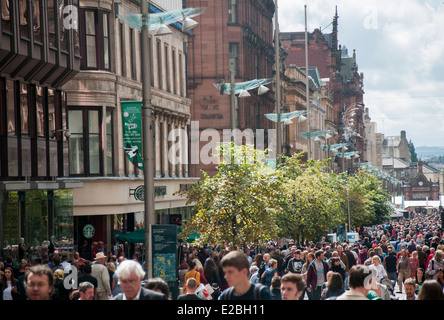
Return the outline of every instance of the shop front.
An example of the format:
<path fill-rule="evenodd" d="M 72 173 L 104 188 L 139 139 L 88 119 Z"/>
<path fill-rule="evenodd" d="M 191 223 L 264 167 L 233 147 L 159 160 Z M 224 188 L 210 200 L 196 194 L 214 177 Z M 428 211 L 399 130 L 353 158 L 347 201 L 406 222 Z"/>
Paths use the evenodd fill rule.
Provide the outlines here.
<path fill-rule="evenodd" d="M 15 263 L 23 259 L 33 263 L 45 263 L 53 252 L 58 252 L 69 257 L 73 257 L 73 201 L 71 189 L 40 190 L 26 190 L 0 191 L 0 241 L 1 255 L 4 260 L 10 259 Z"/>

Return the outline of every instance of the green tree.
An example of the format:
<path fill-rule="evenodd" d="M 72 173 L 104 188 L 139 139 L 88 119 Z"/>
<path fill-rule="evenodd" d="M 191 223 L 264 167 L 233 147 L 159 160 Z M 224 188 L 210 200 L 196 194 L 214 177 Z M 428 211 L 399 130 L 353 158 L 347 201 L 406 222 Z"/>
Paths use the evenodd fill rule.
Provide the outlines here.
<path fill-rule="evenodd" d="M 194 203 L 194 213 L 192 217 L 184 222 L 181 237 L 185 240 L 188 234 L 196 233 L 200 235 L 197 243 L 225 243 L 234 248 L 241 248 L 251 244 L 258 244 L 277 237 L 278 231 L 276 223 L 276 217 L 282 209 L 283 198 L 281 190 L 282 178 L 277 170 L 270 169 L 265 163 L 266 153 L 249 146 L 238 146 L 230 144 L 222 146 L 219 156 L 221 161 L 218 167 L 218 172 L 215 176 L 211 177 L 204 173 L 204 178 L 197 184 L 192 187 L 187 194 L 188 203 Z"/>
<path fill-rule="evenodd" d="M 285 196 L 285 209 L 283 213 L 278 216 L 278 223 L 280 230 L 280 236 L 293 238 L 300 241 L 308 239 L 314 239 L 326 234 L 330 230 L 344 221 L 344 215 L 341 209 L 341 205 L 342 201 L 340 191 L 341 187 L 340 182 L 335 175 L 328 174 L 326 169 L 328 166 L 326 162 L 311 161 L 303 166 L 298 156 L 288 158 L 284 165 L 280 168 L 286 178 L 284 186 Z"/>
<path fill-rule="evenodd" d="M 414 145 L 411 139 L 410 138 L 409 144 L 410 158 L 411 162 L 418 162 L 418 157 L 416 152 L 415 149 Z"/>
<path fill-rule="evenodd" d="M 381 183 L 376 176 L 360 169 L 356 174 L 347 177 L 346 183 L 346 187 L 349 191 L 348 200 L 346 193 L 342 195 L 342 198 L 349 204 L 351 225 L 353 227 L 357 227 L 382 223 L 388 220 L 390 213 L 390 208 L 388 204 L 389 196 L 387 192 L 382 187 Z"/>

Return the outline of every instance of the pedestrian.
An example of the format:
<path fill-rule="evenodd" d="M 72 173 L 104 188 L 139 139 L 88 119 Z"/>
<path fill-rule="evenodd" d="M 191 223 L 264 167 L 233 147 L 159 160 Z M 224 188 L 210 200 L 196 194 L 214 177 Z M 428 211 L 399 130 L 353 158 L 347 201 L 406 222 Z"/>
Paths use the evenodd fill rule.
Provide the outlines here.
<path fill-rule="evenodd" d="M 182 294 L 178 296 L 177 300 L 202 300 L 201 298 L 197 296 L 195 292 L 196 292 L 198 286 L 195 278 L 188 278 L 187 281 L 186 285 L 187 289 L 187 293 Z"/>
<path fill-rule="evenodd" d="M 78 284 L 82 283 L 83 282 L 88 282 L 92 283 L 94 287 L 95 293 L 97 292 L 98 282 L 98 280 L 94 277 L 91 274 L 92 270 L 92 266 L 90 262 L 89 261 L 85 261 L 85 262 L 81 268 L 82 273 L 78 278 Z"/>
<path fill-rule="evenodd" d="M 263 253 L 263 261 L 261 265 L 259 267 L 259 272 L 258 270 L 259 276 L 261 279 L 263 274 L 270 266 L 270 261 L 271 257 L 269 253 L 265 253 L 264 255 Z"/>
<path fill-rule="evenodd" d="M 311 300 L 321 300 L 322 287 L 327 280 L 327 274 L 329 270 L 328 264 L 324 260 L 324 254 L 322 250 L 318 250 L 315 254 L 315 260 L 312 261 L 308 267 L 306 285 L 307 283 L 307 289 L 311 294 Z"/>
<path fill-rule="evenodd" d="M 200 279 L 201 275 L 199 271 L 198 270 L 198 260 L 199 259 L 195 258 L 189 261 L 189 270 L 186 274 L 184 278 L 185 284 L 189 278 L 193 278 L 196 280 L 197 286 L 198 287 L 199 287 L 201 283 Z M 187 289 L 186 284 L 183 288 L 183 293 L 187 293 Z"/>
<path fill-rule="evenodd" d="M 163 279 L 159 277 L 155 277 L 147 280 L 144 287 L 151 290 L 161 293 L 168 297 L 169 300 L 171 300 L 170 292 L 168 283 Z"/>
<path fill-rule="evenodd" d="M 29 300 L 50 300 L 53 291 L 54 285 L 54 279 L 52 270 L 48 266 L 44 265 L 35 265 L 30 268 L 29 272 L 25 274 L 25 277 L 24 281 L 27 295 Z"/>
<path fill-rule="evenodd" d="M 376 281 L 379 283 L 380 283 L 382 279 L 388 277 L 387 273 L 384 267 L 381 263 L 381 260 L 379 256 L 378 255 L 374 255 L 372 258 L 372 262 L 371 267 L 372 265 L 375 269 L 377 273 L 377 277 Z"/>
<path fill-rule="evenodd" d="M 393 286 L 395 286 L 397 282 L 398 277 L 397 270 L 397 261 L 395 253 L 392 247 L 390 247 L 392 246 L 388 247 L 388 253 L 384 260 L 384 267 L 387 273 L 387 276 L 389 280 L 393 282 Z"/>
<path fill-rule="evenodd" d="M 271 296 L 271 300 L 282 300 L 281 291 L 281 277 L 279 276 L 274 276 L 271 282 L 270 290 Z"/>
<path fill-rule="evenodd" d="M 444 273 L 443 268 L 439 268 L 436 273 L 437 274 L 437 278 L 436 279 L 441 286 L 444 286 Z"/>
<path fill-rule="evenodd" d="M 278 275 L 278 271 L 277 270 L 278 266 L 278 262 L 274 259 L 270 259 L 269 262 L 269 268 L 265 270 L 261 277 L 261 283 L 264 284 L 268 289 L 271 285 L 271 283 L 273 278 Z"/>
<path fill-rule="evenodd" d="M 330 260 L 331 266 L 329 267 L 329 271 L 335 272 L 340 274 L 343 280 L 345 279 L 346 275 L 345 265 L 343 263 L 337 256 L 333 256 Z"/>
<path fill-rule="evenodd" d="M 223 257 L 220 263 L 225 275 L 225 277 L 230 288 L 223 291 L 219 297 L 219 300 L 271 300 L 271 295 L 269 289 L 265 286 L 259 283 L 255 284 L 251 283 L 249 279 L 249 269 L 250 265 L 248 259 L 244 253 L 240 251 L 232 251 Z"/>
<path fill-rule="evenodd" d="M 145 272 L 139 262 L 132 260 L 124 260 L 118 267 L 116 271 L 122 291 L 122 293 L 120 293 L 110 300 L 167 300 L 167 295 L 148 289 L 142 287 L 142 281 L 145 275 Z"/>
<path fill-rule="evenodd" d="M 19 276 L 17 280 L 17 284 L 19 297 L 19 300 L 27 300 L 27 298 L 25 286 L 24 281 L 25 275 L 29 270 L 31 267 L 30 263 L 25 266 L 25 272 L 24 274 Z M 1 279 L 0 282 L 1 284 Z"/>
<path fill-rule="evenodd" d="M 204 275 L 207 281 L 207 283 L 214 287 L 220 287 L 221 285 L 221 281 L 220 281 L 218 269 L 216 263 L 213 259 L 208 259 L 204 267 Z"/>
<path fill-rule="evenodd" d="M 436 280 L 430 279 L 424 282 L 420 289 L 416 300 L 444 300 L 444 296 L 442 287 Z"/>
<path fill-rule="evenodd" d="M 95 289 L 93 284 L 89 282 L 86 281 L 79 284 L 79 289 L 78 289 L 80 296 L 78 299 L 79 300 L 92 300 L 94 299 L 94 295 Z"/>
<path fill-rule="evenodd" d="M 387 286 L 379 281 L 378 280 L 378 272 L 376 268 L 376 267 L 372 264 L 368 266 L 372 276 L 371 277 L 368 282 L 368 285 L 371 289 L 368 295 L 366 296 L 371 300 L 390 300 L 390 292 Z"/>
<path fill-rule="evenodd" d="M 415 293 L 416 287 L 415 280 L 411 278 L 407 279 L 406 279 L 404 283 L 405 295 L 403 299 L 401 300 L 415 300 L 417 299 L 417 295 Z"/>
<path fill-rule="evenodd" d="M 260 280 L 258 276 L 258 272 L 259 268 L 255 265 L 252 265 L 250 268 L 250 281 L 253 283 L 260 283 Z"/>
<path fill-rule="evenodd" d="M 289 259 L 288 263 L 287 264 L 287 272 L 291 272 L 293 273 L 300 274 L 302 273 L 302 269 L 305 262 L 301 257 L 301 251 L 300 249 L 296 249 L 293 254 L 293 257 Z"/>
<path fill-rule="evenodd" d="M 425 270 L 426 266 L 427 259 L 427 255 L 425 253 L 418 244 L 416 247 L 416 251 L 418 256 L 419 263 L 419 267 Z"/>
<path fill-rule="evenodd" d="M 109 274 L 109 278 L 110 284 L 111 292 L 113 292 L 115 288 L 114 274 L 115 274 L 116 267 L 115 263 L 111 262 L 107 262 L 106 265 Z"/>
<path fill-rule="evenodd" d="M 98 283 L 96 292 L 95 297 L 94 295 L 95 300 L 108 300 L 112 295 L 110 284 L 109 273 L 107 268 L 105 265 L 106 261 L 106 257 L 102 251 L 99 251 L 96 255 L 95 260 L 91 267 L 91 276 L 95 277 Z"/>
<path fill-rule="evenodd" d="M 315 255 L 311 252 L 307 252 L 305 256 L 307 257 L 303 266 L 302 271 L 303 278 L 306 284 L 303 295 L 304 297 L 306 293 L 308 298 L 310 300 L 311 300 L 312 292 L 308 290 L 307 285 L 307 277 L 309 265 L 315 260 Z"/>
<path fill-rule="evenodd" d="M 71 289 L 68 289 L 64 282 L 64 271 L 61 269 L 57 269 L 53 272 L 54 278 L 54 292 L 52 296 L 53 301 L 54 300 L 65 300 L 63 301 L 69 300 Z"/>
<path fill-rule="evenodd" d="M 344 284 L 342 276 L 339 273 L 330 271 L 326 285 L 326 287 L 323 292 L 323 299 L 326 300 L 332 300 L 339 296 L 345 292 L 344 288 Z"/>
<path fill-rule="evenodd" d="M 411 277 L 412 278 L 414 278 L 416 274 L 417 269 L 419 268 L 419 264 L 418 253 L 417 251 L 413 251 L 410 258 Z"/>
<path fill-rule="evenodd" d="M 1 291 L 0 300 L 17 300 L 19 299 L 18 288 L 18 284 L 17 280 L 14 276 L 14 273 L 12 268 L 10 267 L 6 267 L 4 273 L 4 278 L 1 283 L 0 281 L 1 287 Z"/>
<path fill-rule="evenodd" d="M 369 291 L 368 285 L 369 284 L 365 283 L 366 279 L 370 273 L 369 267 L 362 265 L 355 265 L 350 269 L 349 274 L 349 287 L 350 289 L 346 291 L 335 299 L 338 300 L 368 300 L 367 295 Z"/>
<path fill-rule="evenodd" d="M 398 285 L 398 293 L 402 293 L 403 284 L 406 279 L 410 278 L 411 274 L 410 261 L 407 255 L 407 253 L 404 249 L 399 252 L 399 257 L 397 265 L 398 279 L 397 281 Z"/>
<path fill-rule="evenodd" d="M 418 268 L 416 272 L 414 280 L 415 282 L 415 294 L 417 295 L 419 292 L 420 288 L 425 280 L 425 273 L 423 268 Z"/>
<path fill-rule="evenodd" d="M 281 294 L 282 300 L 300 300 L 305 290 L 305 283 L 302 275 L 294 273 L 286 273 L 281 279 Z"/>
<path fill-rule="evenodd" d="M 435 251 L 433 258 L 429 261 L 428 266 L 426 272 L 426 277 L 428 278 L 437 279 L 437 270 L 444 267 L 443 251 L 442 251 L 438 249 L 438 250 Z"/>

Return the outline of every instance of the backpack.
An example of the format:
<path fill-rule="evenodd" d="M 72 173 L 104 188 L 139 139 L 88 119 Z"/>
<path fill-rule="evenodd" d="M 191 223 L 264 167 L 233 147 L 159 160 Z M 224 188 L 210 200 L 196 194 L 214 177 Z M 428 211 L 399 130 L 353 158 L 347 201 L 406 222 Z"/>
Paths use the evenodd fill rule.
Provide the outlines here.
<path fill-rule="evenodd" d="M 254 293 L 253 291 L 254 296 L 254 300 L 261 300 L 261 294 L 262 290 L 266 288 L 266 286 L 262 284 L 258 283 L 254 284 L 251 285 L 254 285 Z M 234 287 L 231 287 L 226 290 L 226 293 L 221 296 L 222 299 L 220 300 L 231 300 L 234 291 Z"/>

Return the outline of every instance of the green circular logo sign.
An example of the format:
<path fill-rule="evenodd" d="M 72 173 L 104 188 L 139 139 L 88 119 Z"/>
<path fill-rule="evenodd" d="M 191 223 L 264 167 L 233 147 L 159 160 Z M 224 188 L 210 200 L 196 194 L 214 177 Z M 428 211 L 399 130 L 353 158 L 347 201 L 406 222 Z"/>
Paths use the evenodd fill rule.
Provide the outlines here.
<path fill-rule="evenodd" d="M 143 185 L 138 187 L 137 187 L 134 192 L 134 196 L 136 200 L 143 201 L 144 201 L 144 187 Z"/>
<path fill-rule="evenodd" d="M 93 237 L 95 233 L 95 229 L 93 225 L 89 224 L 88 224 L 83 227 L 83 234 L 85 238 L 89 239 Z"/>

